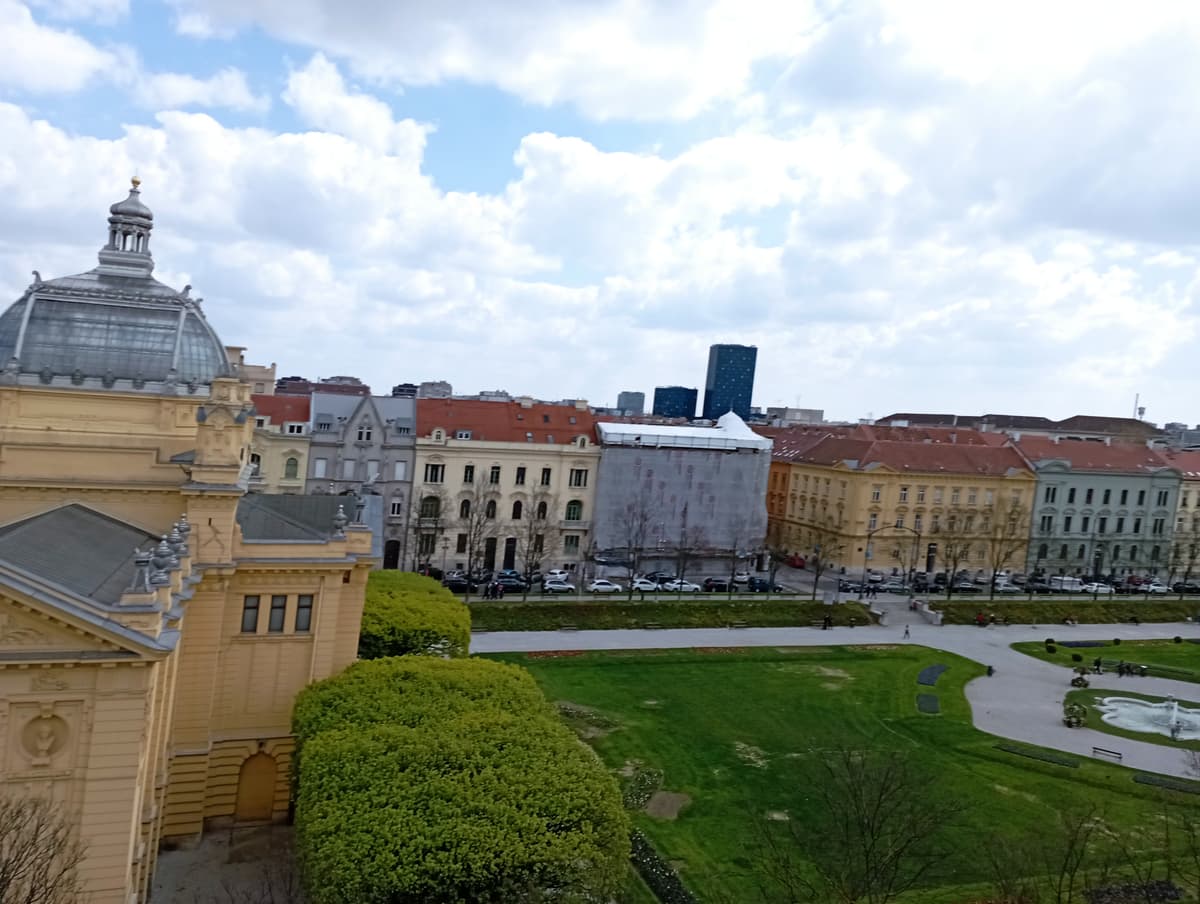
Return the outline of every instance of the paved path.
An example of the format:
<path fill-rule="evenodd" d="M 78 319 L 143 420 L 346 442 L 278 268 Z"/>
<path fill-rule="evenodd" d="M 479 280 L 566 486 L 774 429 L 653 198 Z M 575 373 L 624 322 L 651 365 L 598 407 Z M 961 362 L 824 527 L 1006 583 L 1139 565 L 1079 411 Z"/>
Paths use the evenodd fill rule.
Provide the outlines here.
<path fill-rule="evenodd" d="M 1117 635 L 1124 640 L 1200 637 L 1200 626 L 1193 624 L 1085 625 L 1070 627 L 935 626 L 913 622 L 910 639 L 903 639 L 904 624 L 825 630 L 808 628 L 684 629 L 478 633 L 472 636 L 471 649 L 476 653 L 570 650 L 625 650 L 733 646 L 814 646 L 836 644 L 915 644 L 950 652 L 995 668 L 994 676 L 975 679 L 965 686 L 975 727 L 1004 738 L 1091 757 L 1093 746 L 1122 752 L 1122 764 L 1136 769 L 1177 776 L 1187 776 L 1186 753 L 1182 749 L 1126 739 L 1089 729 L 1069 729 L 1062 724 L 1062 704 L 1069 687 L 1070 670 L 1013 651 L 1009 645 L 1019 641 L 1111 639 Z M 1090 677 L 1093 689 L 1136 692 L 1157 696 L 1171 695 L 1184 700 L 1200 700 L 1200 684 L 1158 678 L 1122 677 L 1109 674 Z"/>

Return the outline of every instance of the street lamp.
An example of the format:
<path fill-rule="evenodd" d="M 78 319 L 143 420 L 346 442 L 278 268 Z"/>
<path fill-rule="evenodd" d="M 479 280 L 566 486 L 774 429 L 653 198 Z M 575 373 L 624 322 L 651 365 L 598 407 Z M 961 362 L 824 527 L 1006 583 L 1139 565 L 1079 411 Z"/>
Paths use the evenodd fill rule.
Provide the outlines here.
<path fill-rule="evenodd" d="M 442 567 L 443 577 L 445 577 L 446 569 L 446 562 L 449 544 L 450 542 L 448 537 L 443 536 L 441 541 L 443 550 Z"/>

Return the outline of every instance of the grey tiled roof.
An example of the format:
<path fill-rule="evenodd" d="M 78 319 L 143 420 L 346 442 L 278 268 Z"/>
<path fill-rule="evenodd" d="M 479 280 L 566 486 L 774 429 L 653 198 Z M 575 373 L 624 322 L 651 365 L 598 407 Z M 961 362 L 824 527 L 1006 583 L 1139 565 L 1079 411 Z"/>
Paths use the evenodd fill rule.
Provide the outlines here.
<path fill-rule="evenodd" d="M 81 505 L 69 505 L 0 528 L 0 560 L 62 586 L 82 596 L 107 605 L 116 605 L 123 591 L 131 584 L 135 569 L 133 555 L 135 547 L 144 548 L 159 538 L 154 535 Z"/>
<path fill-rule="evenodd" d="M 327 540 L 333 532 L 333 523 L 338 507 L 342 505 L 347 519 L 354 520 L 358 498 L 352 495 L 301 495 L 251 494 L 244 496 L 238 503 L 237 518 L 244 539 L 264 541 L 297 541 L 318 542 Z"/>

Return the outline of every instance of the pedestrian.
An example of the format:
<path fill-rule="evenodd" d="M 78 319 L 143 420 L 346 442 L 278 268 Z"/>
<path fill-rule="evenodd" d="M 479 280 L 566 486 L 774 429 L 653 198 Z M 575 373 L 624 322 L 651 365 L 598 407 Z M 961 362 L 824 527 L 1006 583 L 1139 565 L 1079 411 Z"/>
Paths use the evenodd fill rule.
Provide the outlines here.
<path fill-rule="evenodd" d="M 1098 656 L 1094 661 L 1093 665 L 1095 674 L 1102 674 L 1102 659 Z"/>
<path fill-rule="evenodd" d="M 908 625 L 906 625 L 904 630 L 903 639 L 910 639 L 910 629 Z"/>

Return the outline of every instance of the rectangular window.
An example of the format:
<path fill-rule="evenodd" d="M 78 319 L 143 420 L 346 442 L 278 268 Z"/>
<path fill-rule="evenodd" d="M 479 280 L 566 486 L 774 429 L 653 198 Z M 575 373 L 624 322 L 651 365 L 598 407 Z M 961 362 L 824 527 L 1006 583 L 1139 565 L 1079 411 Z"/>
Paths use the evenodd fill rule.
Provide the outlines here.
<path fill-rule="evenodd" d="M 426 464 L 424 471 L 424 481 L 427 483 L 443 483 L 444 477 L 445 465 L 441 464 Z"/>
<path fill-rule="evenodd" d="M 316 423 L 315 428 L 317 432 L 332 432 L 332 421 L 322 420 Z"/>
<path fill-rule="evenodd" d="M 1162 518 L 1154 518 L 1152 526 L 1152 533 L 1155 535 L 1163 535 L 1165 526 L 1164 519 Z"/>
<path fill-rule="evenodd" d="M 959 505 L 961 494 L 961 488 L 953 487 L 951 493 L 951 504 Z"/>
<path fill-rule="evenodd" d="M 1044 489 L 1044 502 L 1048 504 L 1053 504 L 1056 499 L 1056 494 L 1057 488 L 1055 487 L 1049 486 Z"/>
<path fill-rule="evenodd" d="M 1128 497 L 1128 489 L 1122 489 L 1120 495 L 1120 499 L 1119 504 L 1123 506 L 1127 505 Z"/>
<path fill-rule="evenodd" d="M 1135 545 L 1130 548 L 1130 561 L 1137 561 L 1138 555 L 1138 547 Z"/>
<path fill-rule="evenodd" d="M 899 490 L 899 502 L 904 503 L 908 501 L 908 486 L 901 486 Z"/>
<path fill-rule="evenodd" d="M 970 505 L 975 505 L 977 502 L 977 488 L 972 487 L 968 489 L 968 496 L 967 503 Z"/>
<path fill-rule="evenodd" d="M 1090 517 L 1086 516 L 1081 518 L 1081 531 L 1086 534 L 1090 528 Z"/>
<path fill-rule="evenodd" d="M 268 629 L 269 633 L 282 633 L 284 629 L 287 601 L 287 595 L 273 595 L 271 598 Z"/>
<path fill-rule="evenodd" d="M 1142 518 L 1135 518 L 1133 524 L 1133 534 L 1140 534 L 1141 530 L 1142 522 Z"/>
<path fill-rule="evenodd" d="M 520 466 L 516 468 L 515 480 L 515 484 L 519 486 L 525 485 L 526 479 L 526 470 L 525 466 Z"/>
<path fill-rule="evenodd" d="M 259 416 L 256 420 L 256 428 L 266 428 L 266 419 Z"/>
<path fill-rule="evenodd" d="M 542 469 L 541 474 L 541 486 L 551 486 L 552 469 L 547 467 Z"/>
<path fill-rule="evenodd" d="M 918 513 L 914 515 L 914 529 L 919 532 L 923 530 L 923 520 L 922 515 Z"/>
<path fill-rule="evenodd" d="M 311 626 L 313 603 L 314 596 L 310 594 L 300 594 L 297 599 L 297 605 L 294 630 L 298 633 L 306 633 L 310 631 Z"/>
<path fill-rule="evenodd" d="M 367 480 L 372 481 L 377 480 L 379 476 L 380 464 L 379 460 L 368 460 L 367 465 Z"/>
<path fill-rule="evenodd" d="M 1146 491 L 1141 489 L 1138 493 L 1137 504 L 1138 507 L 1141 507 L 1145 505 Z"/>
<path fill-rule="evenodd" d="M 1084 504 L 1089 505 L 1093 503 L 1094 492 L 1094 488 L 1087 488 L 1085 491 L 1085 495 Z"/>
<path fill-rule="evenodd" d="M 463 484 L 473 484 L 474 478 L 474 465 L 464 465 L 463 480 Z"/>
<path fill-rule="evenodd" d="M 587 487 L 588 477 L 588 469 L 571 469 L 569 476 L 569 487 L 582 488 Z"/>
<path fill-rule="evenodd" d="M 1068 557 L 1068 547 L 1066 544 L 1062 544 L 1060 548 L 1059 559 L 1066 561 Z"/>
<path fill-rule="evenodd" d="M 292 423 L 287 425 L 287 433 L 289 434 L 296 435 L 303 434 L 304 430 L 304 425 L 299 423 Z"/>
<path fill-rule="evenodd" d="M 944 495 L 942 487 L 935 487 L 933 493 L 933 504 L 938 505 L 942 504 Z"/>
<path fill-rule="evenodd" d="M 1169 490 L 1161 490 L 1158 492 L 1157 503 L 1158 507 L 1163 507 L 1168 504 L 1169 496 Z"/>
<path fill-rule="evenodd" d="M 315 458 L 313 464 L 313 472 L 315 478 L 325 478 L 327 475 L 327 470 L 328 460 L 325 458 Z"/>
<path fill-rule="evenodd" d="M 868 530 L 874 530 L 877 528 L 878 518 L 877 514 L 873 513 L 869 515 L 868 524 Z"/>
<path fill-rule="evenodd" d="M 573 534 L 569 534 L 564 537 L 563 543 L 564 553 L 569 554 L 574 554 L 578 553 L 580 536 Z"/>
<path fill-rule="evenodd" d="M 1067 504 L 1074 504 L 1076 496 L 1076 487 L 1069 487 L 1067 494 Z"/>
<path fill-rule="evenodd" d="M 932 532 L 937 533 L 940 529 L 940 516 L 936 514 L 931 516 L 931 528 Z"/>
<path fill-rule="evenodd" d="M 533 551 L 539 554 L 544 552 L 544 534 L 537 534 L 534 536 Z"/>
<path fill-rule="evenodd" d="M 1111 489 L 1104 489 L 1102 497 L 1102 505 L 1109 505 L 1111 500 Z"/>
<path fill-rule="evenodd" d="M 242 633 L 256 633 L 259 615 L 260 599 L 259 595 L 249 595 L 244 597 L 241 629 Z"/>
<path fill-rule="evenodd" d="M 471 430 L 457 430 L 455 433 L 455 439 L 460 440 L 470 440 L 472 435 Z"/>
<path fill-rule="evenodd" d="M 1106 533 L 1107 525 L 1107 517 L 1102 516 L 1097 519 L 1097 526 L 1098 534 L 1102 535 Z"/>
<path fill-rule="evenodd" d="M 390 514 L 393 516 L 399 516 L 403 514 L 403 503 L 398 500 L 393 500 L 390 505 Z"/>
<path fill-rule="evenodd" d="M 1116 520 L 1116 526 L 1115 531 L 1119 534 L 1124 532 L 1125 521 L 1125 517 L 1118 517 Z"/>
<path fill-rule="evenodd" d="M 918 486 L 916 494 L 916 503 L 924 503 L 926 494 L 926 487 L 922 486 Z"/>
<path fill-rule="evenodd" d="M 1063 528 L 1065 534 L 1071 532 L 1073 517 L 1068 515 L 1064 517 L 1063 524 Z"/>
<path fill-rule="evenodd" d="M 402 482 L 407 480 L 407 461 L 401 460 L 393 463 L 393 480 Z"/>
<path fill-rule="evenodd" d="M 457 535 L 456 542 L 456 552 L 462 554 L 467 552 L 467 534 L 461 533 Z"/>
<path fill-rule="evenodd" d="M 901 515 L 896 517 L 895 526 L 896 528 L 903 529 L 905 525 L 904 524 L 904 516 Z"/>
<path fill-rule="evenodd" d="M 990 506 L 994 504 L 994 491 L 990 489 L 985 491 L 985 504 Z"/>
<path fill-rule="evenodd" d="M 357 441 L 362 442 L 370 442 L 372 438 L 372 428 L 366 425 L 358 426 L 357 435 Z"/>
<path fill-rule="evenodd" d="M 498 465 L 494 465 L 490 467 L 489 478 L 489 484 L 494 485 L 499 484 L 501 479 L 501 467 Z"/>
<path fill-rule="evenodd" d="M 881 501 L 882 487 L 881 485 L 876 485 L 872 487 L 871 501 L 876 502 Z"/>
<path fill-rule="evenodd" d="M 355 460 L 344 460 L 342 463 L 342 480 L 353 480 L 355 476 L 355 472 L 357 463 Z"/>

